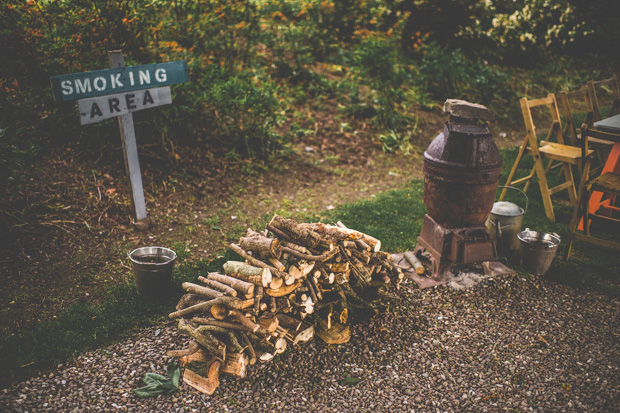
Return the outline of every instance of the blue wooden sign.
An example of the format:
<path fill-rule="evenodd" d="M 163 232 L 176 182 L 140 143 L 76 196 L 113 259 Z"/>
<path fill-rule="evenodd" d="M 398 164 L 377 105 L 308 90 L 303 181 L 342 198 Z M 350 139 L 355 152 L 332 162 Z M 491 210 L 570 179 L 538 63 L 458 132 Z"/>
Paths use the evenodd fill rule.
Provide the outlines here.
<path fill-rule="evenodd" d="M 55 101 L 60 102 L 132 91 L 153 88 L 187 82 L 189 79 L 187 63 L 183 61 L 170 62 L 117 68 L 62 75 L 51 77 L 51 82 Z"/>

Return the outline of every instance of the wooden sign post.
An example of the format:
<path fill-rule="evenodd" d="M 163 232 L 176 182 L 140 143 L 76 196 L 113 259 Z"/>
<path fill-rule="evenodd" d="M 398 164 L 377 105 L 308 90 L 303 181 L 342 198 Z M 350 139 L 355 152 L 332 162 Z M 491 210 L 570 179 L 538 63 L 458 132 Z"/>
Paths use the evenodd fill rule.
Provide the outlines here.
<path fill-rule="evenodd" d="M 125 67 L 123 51 L 109 51 L 109 69 L 51 77 L 52 87 L 56 101 L 78 100 L 78 107 L 81 125 L 94 123 L 114 117 L 118 117 L 126 170 L 129 180 L 130 193 L 135 212 L 136 226 L 140 229 L 146 229 L 148 224 L 132 113 L 140 110 L 172 103 L 171 93 L 169 85 L 188 81 L 188 71 L 186 62 L 182 61 L 131 67 Z"/>

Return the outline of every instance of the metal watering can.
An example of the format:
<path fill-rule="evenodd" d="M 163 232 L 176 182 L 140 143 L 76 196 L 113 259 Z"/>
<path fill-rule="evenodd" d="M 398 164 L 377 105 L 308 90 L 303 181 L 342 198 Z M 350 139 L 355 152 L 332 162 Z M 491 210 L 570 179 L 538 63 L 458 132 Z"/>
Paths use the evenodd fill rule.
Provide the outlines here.
<path fill-rule="evenodd" d="M 523 191 L 517 188 L 509 186 L 498 186 L 498 188 L 505 188 L 514 190 L 520 192 L 525 198 L 525 210 L 514 203 L 505 201 L 495 202 L 486 223 L 486 227 L 491 234 L 491 238 L 495 239 L 498 251 L 502 256 L 516 257 L 520 249 L 520 242 L 517 235 L 522 231 L 523 217 L 527 210 L 528 204 L 528 197 Z"/>

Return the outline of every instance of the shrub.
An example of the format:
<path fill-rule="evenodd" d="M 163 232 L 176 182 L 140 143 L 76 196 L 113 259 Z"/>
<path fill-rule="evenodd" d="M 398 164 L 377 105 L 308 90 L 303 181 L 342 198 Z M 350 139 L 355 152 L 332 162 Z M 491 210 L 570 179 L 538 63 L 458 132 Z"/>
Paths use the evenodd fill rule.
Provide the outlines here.
<path fill-rule="evenodd" d="M 418 65 L 419 75 L 417 79 L 419 86 L 425 90 L 435 98 L 439 100 L 444 100 L 450 98 L 464 99 L 469 101 L 494 107 L 501 115 L 507 115 L 511 109 L 511 105 L 516 100 L 516 95 L 510 88 L 508 76 L 496 68 L 477 58 L 471 58 L 467 59 L 459 49 L 451 50 L 434 42 L 430 42 L 421 48 Z"/>
<path fill-rule="evenodd" d="M 206 120 L 213 128 L 215 137 L 223 147 L 243 156 L 258 157 L 264 158 L 284 148 L 284 141 L 272 130 L 278 123 L 277 113 L 278 103 L 275 85 L 269 82 L 258 82 L 248 71 L 232 74 L 218 66 L 210 65 L 201 73 L 195 87 L 203 91 L 200 101 L 205 110 Z"/>

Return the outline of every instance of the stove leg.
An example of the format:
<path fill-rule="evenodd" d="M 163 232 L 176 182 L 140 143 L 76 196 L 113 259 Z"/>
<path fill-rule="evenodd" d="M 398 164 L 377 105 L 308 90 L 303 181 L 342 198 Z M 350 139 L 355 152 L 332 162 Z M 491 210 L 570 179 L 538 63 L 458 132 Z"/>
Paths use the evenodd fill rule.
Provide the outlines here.
<path fill-rule="evenodd" d="M 444 276 L 449 270 L 452 267 L 453 263 L 445 260 L 437 259 L 435 257 L 431 257 L 432 273 L 431 278 L 437 281 L 443 281 L 445 280 Z"/>

